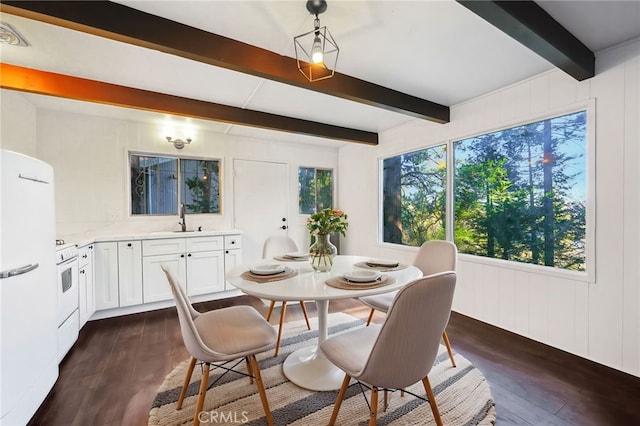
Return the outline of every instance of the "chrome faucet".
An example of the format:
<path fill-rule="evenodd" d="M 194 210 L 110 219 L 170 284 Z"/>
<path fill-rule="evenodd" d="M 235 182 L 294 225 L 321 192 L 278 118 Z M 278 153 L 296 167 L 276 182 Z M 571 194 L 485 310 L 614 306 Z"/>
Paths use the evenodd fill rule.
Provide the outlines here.
<path fill-rule="evenodd" d="M 179 217 L 181 220 L 182 221 L 178 222 L 181 226 L 181 230 L 182 232 L 186 232 L 186 223 L 185 208 L 184 204 L 181 203 L 179 209 Z"/>

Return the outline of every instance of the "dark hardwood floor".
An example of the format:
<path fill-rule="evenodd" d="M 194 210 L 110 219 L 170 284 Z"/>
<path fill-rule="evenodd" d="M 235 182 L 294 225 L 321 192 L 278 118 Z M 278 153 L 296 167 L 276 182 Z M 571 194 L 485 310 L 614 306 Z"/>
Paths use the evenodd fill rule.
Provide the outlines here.
<path fill-rule="evenodd" d="M 489 382 L 496 403 L 497 425 L 640 425 L 640 379 L 574 356 L 453 312 L 447 329 L 454 351 L 461 353 L 482 371 Z M 61 364 L 59 379 L 44 403 L 31 421 L 30 425 L 56 426 L 81 425 L 147 425 L 148 413 L 157 389 L 166 375 L 180 362 L 188 357 L 182 343 L 176 311 L 173 308 L 91 322 L 84 327 L 76 344 Z M 200 311 L 241 304 L 252 305 L 265 314 L 267 307 L 257 298 L 242 296 L 195 305 Z M 330 312 L 342 311 L 365 319 L 369 310 L 355 300 L 331 301 Z M 287 321 L 303 318 L 298 304 L 291 304 L 287 311 Z M 315 306 L 308 303 L 309 315 L 315 316 Z M 375 321 L 381 321 L 385 316 L 376 313 Z"/>

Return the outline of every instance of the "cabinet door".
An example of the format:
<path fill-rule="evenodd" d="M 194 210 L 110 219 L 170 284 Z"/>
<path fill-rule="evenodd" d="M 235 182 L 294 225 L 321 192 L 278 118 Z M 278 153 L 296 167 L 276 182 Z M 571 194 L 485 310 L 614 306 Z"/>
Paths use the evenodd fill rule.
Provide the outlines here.
<path fill-rule="evenodd" d="M 89 245 L 87 246 L 79 247 L 79 312 L 80 328 L 82 328 L 95 311 L 94 271 L 93 250 L 94 245 Z"/>
<path fill-rule="evenodd" d="M 95 243 L 95 248 L 94 259 L 95 263 L 94 267 L 95 291 L 96 310 L 115 308 L 119 306 L 118 261 L 118 246 L 116 242 Z"/>
<path fill-rule="evenodd" d="M 189 253 L 187 255 L 187 295 L 191 296 L 219 292 L 225 290 L 224 270 L 224 251 L 218 250 L 216 251 Z"/>
<path fill-rule="evenodd" d="M 141 241 L 120 241 L 118 245 L 119 285 L 119 306 L 122 307 L 141 304 L 143 303 L 143 297 L 142 290 L 143 286 L 142 279 L 142 246 Z"/>
<path fill-rule="evenodd" d="M 229 271 L 242 263 L 242 251 L 239 249 L 232 250 L 225 250 L 225 275 Z"/>
<path fill-rule="evenodd" d="M 166 276 L 162 270 L 161 265 L 166 265 L 177 279 L 185 292 L 186 274 L 186 263 L 184 254 L 167 254 L 169 255 L 143 256 L 143 299 L 144 303 L 168 300 L 172 300 L 173 296 L 168 282 Z"/>

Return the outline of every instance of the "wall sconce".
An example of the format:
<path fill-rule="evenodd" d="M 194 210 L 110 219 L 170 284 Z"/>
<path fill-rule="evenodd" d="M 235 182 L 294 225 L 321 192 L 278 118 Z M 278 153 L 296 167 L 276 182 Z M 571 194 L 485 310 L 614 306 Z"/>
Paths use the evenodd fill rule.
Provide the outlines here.
<path fill-rule="evenodd" d="M 192 140 L 191 138 L 186 138 L 186 140 L 178 139 L 174 139 L 170 136 L 166 136 L 166 138 L 168 142 L 173 144 L 175 149 L 183 149 L 186 144 L 190 144 Z"/>

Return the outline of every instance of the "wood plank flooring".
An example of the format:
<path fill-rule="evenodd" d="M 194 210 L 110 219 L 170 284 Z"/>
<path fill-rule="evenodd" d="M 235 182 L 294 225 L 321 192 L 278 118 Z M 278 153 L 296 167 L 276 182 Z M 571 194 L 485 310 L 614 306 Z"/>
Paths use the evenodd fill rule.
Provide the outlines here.
<path fill-rule="evenodd" d="M 640 379 L 566 353 L 453 312 L 447 329 L 454 351 L 461 353 L 482 371 L 489 382 L 496 403 L 497 425 L 640 425 Z M 147 425 L 148 413 L 157 389 L 168 372 L 189 356 L 183 346 L 175 308 L 89 322 L 82 330 L 78 341 L 61 364 L 60 376 L 54 388 L 29 424 L 47 426 Z M 248 295 L 195 305 L 201 311 L 242 304 L 252 305 L 265 315 L 268 308 L 261 301 Z M 365 319 L 369 310 L 355 300 L 331 301 L 330 312 L 341 311 Z M 298 304 L 290 304 L 287 308 L 287 322 L 303 318 Z M 308 302 L 307 307 L 310 316 L 315 316 L 315 305 Z M 377 312 L 374 321 L 380 322 L 385 317 Z M 279 316 L 273 315 L 272 323 L 277 323 Z"/>

